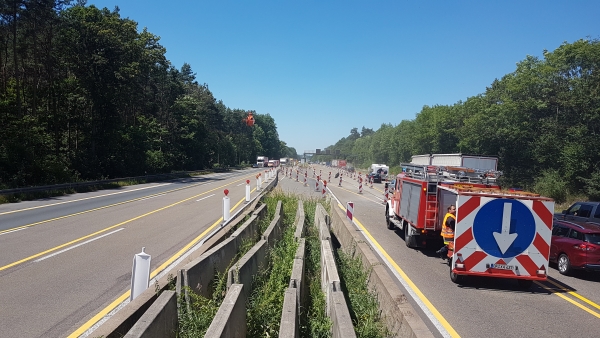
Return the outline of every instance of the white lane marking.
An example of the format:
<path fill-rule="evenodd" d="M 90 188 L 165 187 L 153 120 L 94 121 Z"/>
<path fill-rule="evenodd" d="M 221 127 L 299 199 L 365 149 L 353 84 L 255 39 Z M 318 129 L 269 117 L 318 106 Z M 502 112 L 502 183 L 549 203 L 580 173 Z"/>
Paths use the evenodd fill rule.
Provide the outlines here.
<path fill-rule="evenodd" d="M 9 231 L 2 232 L 1 231 L 0 236 L 3 235 L 14 232 L 20 231 L 25 229 L 27 228 L 18 228 L 20 229 L 7 230 Z"/>
<path fill-rule="evenodd" d="M 102 238 L 120 231 L 126 229 L 124 228 L 120 228 L 118 229 L 113 231 L 102 235 L 84 242 L 78 244 L 73 246 L 51 254 L 40 258 L 36 260 L 33 261 L 36 262 L 36 263 L 52 257 L 70 250 L 89 243 Z"/>
<path fill-rule="evenodd" d="M 154 198 L 162 196 L 163 196 L 167 195 L 164 193 L 162 194 L 160 194 L 144 198 L 139 199 L 138 201 L 148 200 Z"/>
<path fill-rule="evenodd" d="M 235 186 L 240 186 L 245 184 L 246 183 L 241 183 Z"/>
<path fill-rule="evenodd" d="M 132 192 L 164 186 L 172 184 L 170 183 L 164 183 L 166 184 L 161 184 L 148 187 L 141 188 L 118 192 L 102 195 L 90 197 L 74 200 L 55 203 L 46 205 L 27 208 L 21 209 L 0 213 L 0 215 L 10 214 L 13 213 L 31 210 L 49 207 L 59 205 L 71 203 L 103 197 Z"/>
<path fill-rule="evenodd" d="M 215 194 L 212 194 L 210 195 L 197 200 L 195 201 L 200 201 L 210 197 L 215 196 Z"/>
<path fill-rule="evenodd" d="M 371 247 L 379 256 L 382 261 L 386 264 L 389 269 L 395 276 L 404 287 L 413 299 L 421 309 L 431 322 L 438 330 L 440 334 L 444 337 L 451 337 L 450 333 L 446 330 L 440 322 L 433 314 L 416 293 L 409 284 L 406 280 L 404 280 L 389 261 L 385 257 L 378 248 L 371 240 L 369 237 L 363 234 L 363 238 L 365 238 L 369 243 Z M 332 191 L 331 194 L 335 199 L 339 205 L 344 205 L 335 195 Z M 363 232 L 353 220 L 352 223 L 356 228 L 359 232 Z"/>

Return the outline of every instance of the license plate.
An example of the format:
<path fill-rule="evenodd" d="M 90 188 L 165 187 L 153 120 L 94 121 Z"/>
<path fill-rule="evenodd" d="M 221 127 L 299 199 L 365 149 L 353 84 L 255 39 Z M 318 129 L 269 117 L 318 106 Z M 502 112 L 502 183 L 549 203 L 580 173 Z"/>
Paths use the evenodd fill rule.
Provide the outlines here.
<path fill-rule="evenodd" d="M 505 270 L 516 270 L 516 266 L 501 264 L 489 264 L 488 267 L 489 268 Z"/>

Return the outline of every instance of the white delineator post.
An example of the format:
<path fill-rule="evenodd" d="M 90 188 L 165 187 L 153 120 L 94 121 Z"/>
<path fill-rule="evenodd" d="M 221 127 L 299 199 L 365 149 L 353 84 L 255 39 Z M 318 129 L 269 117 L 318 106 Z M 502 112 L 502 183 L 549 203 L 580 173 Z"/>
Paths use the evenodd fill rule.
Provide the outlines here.
<path fill-rule="evenodd" d="M 308 186 L 307 181 L 308 170 L 307 172 L 306 170 L 304 177 L 304 186 Z"/>
<path fill-rule="evenodd" d="M 257 191 L 260 191 L 261 189 L 261 174 L 259 174 L 261 173 L 257 174 L 256 178 L 257 180 Z"/>
<path fill-rule="evenodd" d="M 246 191 L 246 202 L 250 202 L 250 201 L 251 193 L 250 195 L 251 189 L 250 184 L 250 180 L 246 180 L 246 188 L 245 193 Z"/>
<path fill-rule="evenodd" d="M 144 252 L 145 248 L 146 247 L 142 247 L 142 252 L 134 255 L 132 272 L 130 301 L 134 300 L 135 298 L 147 289 L 149 285 L 151 256 Z"/>
<path fill-rule="evenodd" d="M 223 197 L 223 221 L 225 222 L 229 220 L 230 218 L 230 199 L 228 196 L 229 190 L 227 189 L 224 190 L 225 197 Z"/>
<path fill-rule="evenodd" d="M 322 193 L 322 197 L 324 198 L 326 197 L 327 185 L 327 181 L 324 180 L 323 182 Z"/>
<path fill-rule="evenodd" d="M 341 188 L 342 184 L 342 178 L 343 174 L 340 173 L 339 180 L 339 185 Z"/>
<path fill-rule="evenodd" d="M 317 176 L 315 184 L 315 191 L 319 191 L 319 186 L 320 178 L 321 177 Z"/>
<path fill-rule="evenodd" d="M 353 211 L 354 203 L 352 202 L 347 202 L 346 213 L 347 219 L 351 222 L 353 222 Z"/>

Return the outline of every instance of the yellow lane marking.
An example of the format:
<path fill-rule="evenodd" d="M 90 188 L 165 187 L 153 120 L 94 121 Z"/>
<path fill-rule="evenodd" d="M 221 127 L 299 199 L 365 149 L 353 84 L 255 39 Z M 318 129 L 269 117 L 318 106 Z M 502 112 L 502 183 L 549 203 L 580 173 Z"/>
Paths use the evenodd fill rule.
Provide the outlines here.
<path fill-rule="evenodd" d="M 353 217 L 354 222 L 360 227 L 363 232 L 372 242 L 384 256 L 387 261 L 391 263 L 394 268 L 401 276 L 420 299 L 427 307 L 445 329 L 447 330 L 451 337 L 460 337 L 460 336 L 447 321 L 439 312 L 428 299 L 397 264 L 381 246 L 356 217 Z M 345 207 L 338 203 L 338 207 L 346 212 Z"/>
<path fill-rule="evenodd" d="M 105 308 L 103 309 L 79 328 L 68 336 L 67 338 L 75 338 L 80 336 L 109 313 L 120 304 L 129 298 L 131 290 L 128 290 Z M 220 224 L 223 219 L 221 216 L 219 219 L 203 232 L 189 243 L 182 249 L 153 271 L 150 273 L 150 279 L 152 279 L 197 243 L 202 238 Z M 245 200 L 245 196 L 235 205 L 229 210 L 232 211 L 240 205 Z M 256 190 L 257 189 L 253 189 L 252 192 Z"/>
<path fill-rule="evenodd" d="M 551 280 L 547 279 L 546 282 L 548 282 L 554 285 L 560 289 L 571 295 L 576 298 L 577 298 L 586 303 L 598 309 L 600 309 L 600 305 L 599 305 L 588 299 L 578 294 L 573 291 L 568 289 L 561 285 Z"/>
<path fill-rule="evenodd" d="M 536 284 L 550 292 L 555 295 L 569 302 L 574 305 L 591 314 L 597 317 L 598 318 L 600 318 L 600 313 L 598 313 L 590 309 L 570 298 L 566 296 L 559 292 L 556 292 L 543 284 L 537 281 L 534 281 Z"/>
<path fill-rule="evenodd" d="M 98 231 L 63 244 L 36 254 L 4 266 L 0 267 L 0 271 L 2 271 L 12 267 L 39 257 L 81 241 L 115 228 L 150 215 L 169 208 L 208 193 L 236 183 L 242 180 L 238 180 L 231 183 L 220 186 L 197 195 L 193 196 L 172 204 L 135 217 L 117 224 Z M 125 203 L 127 202 L 122 202 L 116 204 L 73 214 L 35 223 L 21 227 L 20 228 L 30 227 L 39 224 L 61 219 L 78 215 L 98 210 Z M 13 228 L 12 231 L 19 228 Z"/>
<path fill-rule="evenodd" d="M 152 194 L 134 199 L 128 200 L 113 204 L 84 211 L 55 218 L 37 222 L 4 230 L 0 230 L 0 236 L 4 233 L 12 232 L 32 227 L 37 225 L 54 221 L 87 213 L 100 210 L 111 207 L 142 200 L 173 192 L 180 190 L 191 188 L 196 186 L 201 185 L 201 183 L 188 186 L 174 189 L 163 192 Z M 47 206 L 38 206 L 40 207 L 35 207 L 13 211 L 4 213 L 5 214 L 29 210 L 45 207 Z M 81 199 L 77 201 L 79 201 L 94 198 L 96 197 L 91 197 L 89 198 Z M 53 204 L 54 205 L 69 203 L 70 202 L 65 202 Z M 110 195 L 103 195 L 108 197 Z"/>

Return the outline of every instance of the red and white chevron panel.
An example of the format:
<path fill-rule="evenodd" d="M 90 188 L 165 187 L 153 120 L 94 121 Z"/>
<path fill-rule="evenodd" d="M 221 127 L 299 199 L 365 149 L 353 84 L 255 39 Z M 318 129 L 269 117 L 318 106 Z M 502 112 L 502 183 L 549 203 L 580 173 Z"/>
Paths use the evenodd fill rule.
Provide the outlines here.
<path fill-rule="evenodd" d="M 537 278 L 537 270 L 548 270 L 548 264 L 552 227 L 554 202 L 545 198 L 535 199 L 506 198 L 503 200 L 516 199 L 528 208 L 535 223 L 535 233 L 531 241 L 524 251 L 513 257 L 498 257 L 483 250 L 482 246 L 489 248 L 489 243 L 485 245 L 478 243 L 473 230 L 476 215 L 481 222 L 482 217 L 488 217 L 487 213 L 483 212 L 478 216 L 479 211 L 488 203 L 499 199 L 495 197 L 471 195 L 459 195 L 457 201 L 457 220 L 455 230 L 455 248 L 453 264 L 454 269 L 457 257 L 461 257 L 467 274 L 512 277 L 520 276 Z M 497 269 L 489 266 L 497 266 L 504 265 L 514 267 L 514 269 Z M 498 217 L 498 215 L 489 215 L 489 217 Z M 497 224 L 498 220 L 491 220 Z"/>

